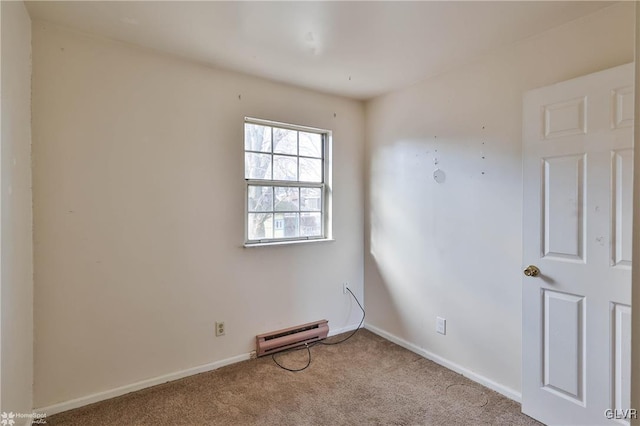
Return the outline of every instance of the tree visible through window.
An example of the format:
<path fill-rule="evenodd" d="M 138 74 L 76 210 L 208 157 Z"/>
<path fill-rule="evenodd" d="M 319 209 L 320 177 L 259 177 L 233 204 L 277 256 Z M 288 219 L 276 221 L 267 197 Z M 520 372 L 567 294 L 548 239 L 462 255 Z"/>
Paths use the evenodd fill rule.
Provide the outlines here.
<path fill-rule="evenodd" d="M 327 132 L 290 125 L 246 119 L 244 129 L 245 169 L 245 179 L 247 183 L 246 235 L 247 243 L 325 238 L 325 153 Z"/>

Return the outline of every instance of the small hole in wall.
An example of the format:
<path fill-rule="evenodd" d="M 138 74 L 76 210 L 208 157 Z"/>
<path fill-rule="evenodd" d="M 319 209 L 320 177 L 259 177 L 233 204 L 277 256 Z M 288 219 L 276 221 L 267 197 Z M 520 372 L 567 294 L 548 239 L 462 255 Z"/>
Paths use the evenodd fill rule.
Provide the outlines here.
<path fill-rule="evenodd" d="M 335 113 L 333 115 L 335 119 L 337 116 L 337 114 Z"/>
<path fill-rule="evenodd" d="M 241 94 L 239 94 L 238 97 L 239 100 L 241 100 Z"/>

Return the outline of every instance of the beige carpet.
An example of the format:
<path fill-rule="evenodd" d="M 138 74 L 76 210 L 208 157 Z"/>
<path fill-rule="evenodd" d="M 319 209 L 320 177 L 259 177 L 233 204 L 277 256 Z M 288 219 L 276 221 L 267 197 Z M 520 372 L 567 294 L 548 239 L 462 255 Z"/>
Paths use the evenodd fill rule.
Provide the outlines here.
<path fill-rule="evenodd" d="M 305 371 L 294 373 L 282 370 L 268 357 L 243 362 L 49 417 L 48 425 L 343 425 L 540 425 L 520 412 L 520 405 L 451 371 L 421 357 L 365 330 L 361 331 L 342 345 L 311 347 L 312 363 Z M 307 351 L 303 350 L 277 356 L 278 361 L 291 369 L 306 365 Z M 337 336 L 327 341 L 341 338 Z"/>

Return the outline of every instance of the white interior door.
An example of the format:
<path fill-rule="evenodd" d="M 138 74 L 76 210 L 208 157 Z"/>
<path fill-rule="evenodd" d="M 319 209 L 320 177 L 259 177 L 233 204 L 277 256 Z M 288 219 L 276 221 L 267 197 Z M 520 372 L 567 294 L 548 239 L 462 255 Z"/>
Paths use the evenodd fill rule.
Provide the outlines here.
<path fill-rule="evenodd" d="M 539 268 L 539 275 L 523 276 L 523 366 L 522 411 L 546 424 L 606 425 L 625 421 L 606 417 L 622 417 L 630 402 L 631 253 L 632 241 L 633 84 L 634 78 L 633 63 L 525 93 L 524 101 L 523 165 L 524 169 L 524 266 L 533 265 Z"/>

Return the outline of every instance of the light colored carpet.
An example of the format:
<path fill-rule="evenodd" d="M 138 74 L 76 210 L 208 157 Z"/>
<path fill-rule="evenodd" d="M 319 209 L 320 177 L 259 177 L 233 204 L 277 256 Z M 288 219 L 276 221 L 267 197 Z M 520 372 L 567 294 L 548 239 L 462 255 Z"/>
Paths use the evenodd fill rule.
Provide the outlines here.
<path fill-rule="evenodd" d="M 428 425 L 540 425 L 536 421 L 520 413 L 520 405 L 451 371 L 400 347 L 366 330 L 362 330 L 342 345 L 330 346 L 317 345 L 311 348 L 312 362 L 308 369 L 295 373 L 285 371 L 276 366 L 270 356 L 247 361 L 161 385 L 49 417 L 48 425 Z M 277 356 L 280 363 L 290 368 L 300 368 L 306 364 L 307 352 L 303 350 Z M 341 339 L 337 336 L 327 341 Z"/>

